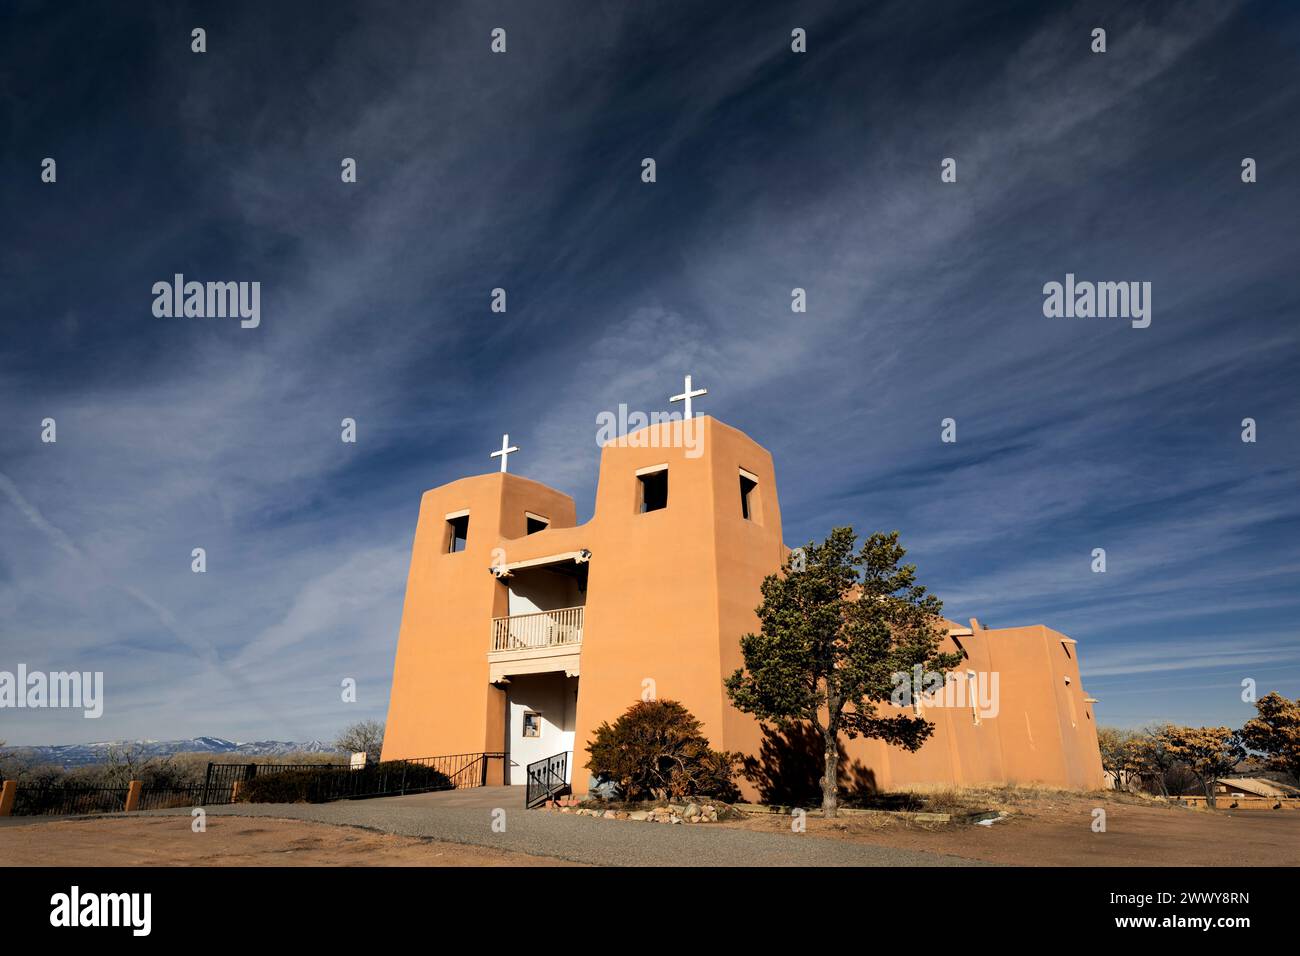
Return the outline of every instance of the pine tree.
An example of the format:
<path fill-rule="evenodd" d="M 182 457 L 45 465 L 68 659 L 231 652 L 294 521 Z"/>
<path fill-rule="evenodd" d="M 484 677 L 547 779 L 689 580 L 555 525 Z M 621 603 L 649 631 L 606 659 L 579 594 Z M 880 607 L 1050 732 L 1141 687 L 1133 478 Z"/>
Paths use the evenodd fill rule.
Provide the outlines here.
<path fill-rule="evenodd" d="M 913 712 L 880 714 L 877 706 L 889 702 L 901 680 L 910 681 L 915 666 L 941 674 L 959 665 L 961 654 L 938 652 L 944 633 L 941 601 L 916 582 L 914 565 L 899 565 L 906 552 L 899 542 L 898 532 L 872 534 L 857 551 L 857 536 L 851 527 L 840 527 L 821 544 L 809 544 L 762 583 L 763 602 L 757 610 L 761 631 L 741 638 L 744 666 L 725 680 L 726 689 L 735 707 L 779 727 L 803 720 L 816 729 L 823 742 L 822 806 L 825 816 L 835 816 L 838 807 L 839 737 L 878 738 L 911 751 L 919 749 L 933 732 L 933 724 Z"/>

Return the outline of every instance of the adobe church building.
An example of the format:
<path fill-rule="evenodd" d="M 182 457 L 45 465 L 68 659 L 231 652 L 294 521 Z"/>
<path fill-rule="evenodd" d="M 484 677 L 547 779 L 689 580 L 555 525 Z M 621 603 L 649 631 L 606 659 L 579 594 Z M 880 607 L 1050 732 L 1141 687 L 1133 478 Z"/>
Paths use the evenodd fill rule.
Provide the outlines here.
<path fill-rule="evenodd" d="M 612 721 L 645 695 L 681 701 L 701 722 L 712 746 L 752 756 L 769 779 L 782 776 L 773 742 L 754 718 L 730 706 L 722 680 L 742 665 L 739 638 L 756 629 L 761 581 L 786 558 L 772 457 L 748 436 L 708 416 L 686 419 L 654 424 L 602 447 L 594 516 L 579 526 L 572 498 L 556 490 L 505 471 L 505 441 L 500 472 L 461 479 L 424 493 L 418 518 L 394 670 L 382 759 L 505 751 L 504 783 L 523 784 L 528 764 L 567 752 L 572 788 L 579 795 L 589 790 L 586 745 L 601 722 Z M 968 628 L 949 621 L 945 649 L 965 653 L 960 679 L 997 674 L 999 695 L 995 715 L 971 705 L 923 708 L 937 731 L 915 754 L 861 738 L 845 742 L 846 784 L 888 789 L 1019 783 L 1089 790 L 1104 786 L 1092 704 L 1081 684 L 1076 642 L 1042 625 L 987 629 L 972 620 Z M 762 794 L 751 783 L 737 781 L 750 800 Z"/>

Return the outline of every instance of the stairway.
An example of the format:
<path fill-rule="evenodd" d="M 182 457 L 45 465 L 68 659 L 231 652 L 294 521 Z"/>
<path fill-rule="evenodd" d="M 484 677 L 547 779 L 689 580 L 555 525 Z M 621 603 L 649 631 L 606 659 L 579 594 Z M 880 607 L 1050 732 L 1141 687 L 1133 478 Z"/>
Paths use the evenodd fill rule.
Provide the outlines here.
<path fill-rule="evenodd" d="M 568 792 L 570 788 L 567 782 L 569 752 L 563 752 L 527 765 L 526 772 L 526 808 L 531 809 Z"/>

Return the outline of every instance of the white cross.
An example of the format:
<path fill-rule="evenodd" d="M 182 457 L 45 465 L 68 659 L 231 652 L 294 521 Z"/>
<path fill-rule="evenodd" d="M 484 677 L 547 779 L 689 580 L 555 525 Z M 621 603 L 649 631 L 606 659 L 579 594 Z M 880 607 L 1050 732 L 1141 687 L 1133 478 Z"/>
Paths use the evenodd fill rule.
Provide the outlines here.
<path fill-rule="evenodd" d="M 508 455 L 521 450 L 516 446 L 510 446 L 508 434 L 504 434 L 503 437 L 501 450 L 492 452 L 489 457 L 501 457 L 501 473 L 507 473 L 507 465 Z"/>
<path fill-rule="evenodd" d="M 692 391 L 692 379 L 689 374 L 685 376 L 684 387 L 684 393 L 669 398 L 670 403 L 684 401 L 684 419 L 688 420 L 692 418 L 692 398 L 707 394 L 707 389 L 702 388 Z"/>

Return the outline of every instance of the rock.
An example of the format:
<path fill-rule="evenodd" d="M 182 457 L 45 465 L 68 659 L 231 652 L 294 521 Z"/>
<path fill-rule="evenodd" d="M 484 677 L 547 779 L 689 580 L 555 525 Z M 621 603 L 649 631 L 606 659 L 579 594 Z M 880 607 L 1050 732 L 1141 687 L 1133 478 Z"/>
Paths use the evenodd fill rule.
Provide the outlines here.
<path fill-rule="evenodd" d="M 675 824 L 683 824 L 683 818 L 676 814 L 672 814 L 669 819 L 670 823 Z"/>
<path fill-rule="evenodd" d="M 696 803 L 692 802 L 686 805 L 679 813 L 684 817 L 688 817 L 700 815 L 700 808 Z"/>
<path fill-rule="evenodd" d="M 613 810 L 605 810 L 602 816 L 606 819 L 617 819 L 617 812 Z"/>
<path fill-rule="evenodd" d="M 628 814 L 628 818 L 635 821 L 645 821 L 649 819 L 650 813 L 646 811 L 633 811 Z"/>

